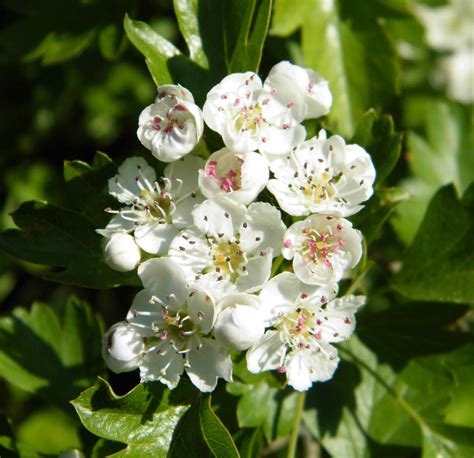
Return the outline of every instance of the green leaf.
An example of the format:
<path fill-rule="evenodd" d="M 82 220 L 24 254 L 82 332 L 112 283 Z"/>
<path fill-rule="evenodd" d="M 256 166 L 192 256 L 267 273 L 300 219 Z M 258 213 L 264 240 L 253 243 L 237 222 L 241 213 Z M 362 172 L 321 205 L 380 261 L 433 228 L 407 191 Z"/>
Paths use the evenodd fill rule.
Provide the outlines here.
<path fill-rule="evenodd" d="M 124 443 L 127 447 L 115 453 L 113 457 L 125 457 L 138 458 L 148 456 L 158 458 L 167 456 L 173 434 L 180 420 L 198 395 L 189 382 L 182 381 L 177 389 L 170 391 L 161 384 L 156 382 L 138 385 L 130 392 L 123 396 L 117 396 L 105 380 L 99 379 L 95 385 L 89 388 L 73 401 L 73 405 L 77 412 L 84 426 L 92 433 L 107 440 Z"/>
<path fill-rule="evenodd" d="M 266 36 L 268 31 L 272 6 L 272 0 L 233 0 L 226 4 L 224 13 L 225 15 L 225 25 L 224 30 L 227 53 L 229 57 L 228 69 L 228 73 L 251 71 L 258 71 L 261 59 Z M 235 41 L 233 51 L 230 50 Z M 235 26 L 239 27 L 238 32 Z"/>
<path fill-rule="evenodd" d="M 199 413 L 201 429 L 204 439 L 209 448 L 216 458 L 232 458 L 239 457 L 239 454 L 237 450 L 230 434 L 221 421 L 213 411 L 210 402 L 212 397 L 208 396 L 206 397 L 202 397 L 199 402 Z"/>
<path fill-rule="evenodd" d="M 99 34 L 99 48 L 103 56 L 107 59 L 111 61 L 117 59 L 120 55 L 126 48 L 127 42 L 126 37 L 123 32 L 123 30 L 119 30 L 116 24 L 109 24 L 102 29 Z"/>
<path fill-rule="evenodd" d="M 72 412 L 65 412 L 61 410 L 48 407 L 43 409 L 36 410 L 25 418 L 17 427 L 17 436 L 20 441 L 33 447 L 39 453 L 57 456 L 63 451 L 69 449 L 81 449 L 81 443 L 79 433 L 80 424 L 69 414 Z"/>
<path fill-rule="evenodd" d="M 10 425 L 7 418 L 0 414 L 0 456 L 3 458 L 36 458 L 40 456 L 32 448 L 25 444 L 16 440 L 14 436 Z"/>
<path fill-rule="evenodd" d="M 9 12 L 12 19 L 0 32 L 0 39 L 3 49 L 8 55 L 26 62 L 40 61 L 44 65 L 58 64 L 77 57 L 94 44 L 98 31 L 119 26 L 125 11 L 129 6 L 126 0 L 81 1 L 73 0 L 43 0 L 40 6 L 33 0 L 25 0 L 20 2 L 8 2 L 6 8 L 14 10 L 13 14 Z"/>
<path fill-rule="evenodd" d="M 305 17 L 311 13 L 312 0 L 301 0 L 297 2 L 290 0 L 275 0 L 274 5 L 274 12 L 270 31 L 270 35 L 287 37 L 292 34 L 304 24 Z"/>
<path fill-rule="evenodd" d="M 445 356 L 433 356 L 413 359 L 401 370 L 394 372 L 389 366 L 378 363 L 376 355 L 358 341 L 357 337 L 352 337 L 340 350 L 344 359 L 331 383 L 318 385 L 307 401 L 315 407 L 305 412 L 304 417 L 306 424 L 331 455 L 353 457 L 378 456 L 390 457 L 409 456 L 409 449 L 423 445 L 424 456 L 441 456 L 454 457 L 472 455 L 473 430 L 449 425 L 443 421 L 443 412 L 449 400 L 453 384 L 453 378 L 444 363 Z"/>
<path fill-rule="evenodd" d="M 0 319 L 0 373 L 10 383 L 26 391 L 37 393 L 62 407 L 80 391 L 94 380 L 98 371 L 103 369 L 101 350 L 102 327 L 86 304 L 72 297 L 65 304 L 62 316 L 58 316 L 49 305 L 34 304 L 30 312 L 22 308 L 15 308 L 11 315 Z"/>
<path fill-rule="evenodd" d="M 16 442 L 13 436 L 10 424 L 8 422 L 7 418 L 2 415 L 0 417 L 0 452 L 2 457 L 9 458 L 14 458 L 18 456 L 18 452 L 16 446 Z"/>
<path fill-rule="evenodd" d="M 45 203 L 32 201 L 22 204 L 11 216 L 19 229 L 10 229 L 0 234 L 0 249 L 11 256 L 32 263 L 64 268 L 59 271 L 50 271 L 43 273 L 43 277 L 49 280 L 95 288 L 107 288 L 123 284 L 140 285 L 135 273 L 129 273 L 125 274 L 114 271 L 105 263 L 101 249 L 102 238 L 95 232 L 96 226 L 92 224 L 81 214 Z"/>
<path fill-rule="evenodd" d="M 270 442 L 276 438 L 285 436 L 289 434 L 292 428 L 295 415 L 295 411 L 297 400 L 297 393 L 289 389 L 283 390 L 271 386 L 264 380 L 257 383 L 249 383 L 245 385 L 241 383 L 228 384 L 228 390 L 233 394 L 242 395 L 238 402 L 237 413 L 237 418 L 240 427 L 262 427 L 266 438 Z"/>
<path fill-rule="evenodd" d="M 472 357 L 474 353 L 474 343 L 469 344 L 450 355 L 446 360 L 446 364 L 449 368 L 453 375 L 455 383 L 450 402 L 445 411 L 445 421 L 453 425 L 470 427 L 474 429 L 474 412 L 472 408 L 472 401 L 474 398 L 474 365 Z M 469 320 L 469 314 L 466 318 Z"/>
<path fill-rule="evenodd" d="M 371 107 L 380 107 L 388 103 L 397 91 L 398 81 L 398 66 L 395 49 L 388 36 L 384 27 L 371 10 L 372 2 L 365 2 L 362 9 L 360 3 L 341 0 L 330 2 L 321 2 L 312 0 L 311 13 L 305 16 L 302 29 L 302 48 L 306 65 L 314 69 L 329 81 L 334 100 L 328 119 L 330 128 L 344 136 L 351 136 L 359 119 L 365 111 Z"/>
<path fill-rule="evenodd" d="M 98 227 L 105 227 L 111 217 L 103 210 L 117 202 L 108 194 L 108 179 L 114 176 L 117 172 L 117 165 L 105 154 L 101 152 L 97 152 L 91 165 L 79 160 L 64 162 L 64 178 L 66 182 L 69 196 L 75 209 L 79 210 L 93 222 Z"/>
<path fill-rule="evenodd" d="M 472 152 L 474 148 L 474 135 L 471 122 L 468 113 L 458 106 L 439 101 L 434 101 L 427 106 L 424 129 L 426 133 L 426 138 L 414 132 L 410 132 L 408 136 L 408 144 L 409 150 L 408 163 L 413 174 L 436 189 L 452 182 L 460 193 L 464 192 L 474 179 L 474 156 Z"/>
<path fill-rule="evenodd" d="M 369 309 L 362 311 L 358 317 L 357 334 L 363 342 L 376 352 L 381 362 L 389 362 L 392 367 L 403 367 L 410 358 L 434 354 L 439 354 L 454 350 L 469 341 L 469 336 L 452 330 L 452 325 L 467 312 L 468 307 L 464 305 L 425 302 L 394 303 L 387 309 L 373 312 Z"/>
<path fill-rule="evenodd" d="M 385 188 L 377 190 L 375 194 L 360 212 L 350 218 L 352 222 L 357 229 L 361 230 L 368 244 L 375 239 L 383 225 L 388 219 L 397 205 L 407 200 L 410 196 L 401 188 Z"/>
<path fill-rule="evenodd" d="M 412 244 L 407 250 L 403 257 L 402 268 L 393 280 L 393 287 L 402 294 L 413 299 L 419 300 L 464 303 L 471 303 L 474 296 L 474 241 L 473 210 L 464 207 L 462 202 L 457 199 L 455 191 L 451 185 L 439 190 L 431 201 L 423 221 Z"/>
<path fill-rule="evenodd" d="M 211 405 L 211 396 L 206 396 L 197 398 L 185 415 L 175 431 L 168 456 L 171 458 L 185 456 L 190 457 L 213 456 L 217 458 L 235 458 L 240 456 L 230 434 L 221 421 L 213 411 Z"/>
<path fill-rule="evenodd" d="M 242 458 L 258 458 L 261 454 L 263 448 L 265 444 L 265 442 L 262 428 L 257 428 L 253 430 L 245 430 L 242 437 L 239 442 L 239 448 L 240 454 Z"/>
<path fill-rule="evenodd" d="M 407 104 L 409 110 L 422 105 L 423 126 L 423 135 L 412 130 L 408 134 L 408 152 L 406 156 L 408 165 L 414 177 L 407 180 L 403 180 L 401 184 L 413 196 L 412 200 L 405 203 L 398 208 L 392 220 L 393 227 L 403 242 L 408 245 L 412 242 L 430 200 L 438 188 L 452 182 L 459 193 L 463 193 L 474 179 L 474 133 L 470 111 L 461 106 L 438 100 L 429 100 L 415 104 Z"/>
<path fill-rule="evenodd" d="M 175 56 L 180 56 L 181 52 L 172 44 L 155 31 L 147 24 L 143 22 L 130 19 L 126 14 L 124 21 L 124 26 L 127 36 L 136 48 L 145 56 L 148 67 L 154 80 L 157 85 L 169 84 L 174 82 L 173 78 L 170 73 L 167 60 Z"/>
<path fill-rule="evenodd" d="M 354 143 L 360 145 L 370 153 L 377 173 L 375 184 L 375 188 L 380 188 L 392 172 L 400 157 L 402 140 L 402 136 L 400 132 L 395 131 L 393 120 L 390 115 L 377 116 L 374 110 L 369 110 L 361 119 L 350 143 Z"/>
<path fill-rule="evenodd" d="M 209 68 L 209 62 L 203 48 L 199 24 L 199 5 L 198 0 L 174 0 L 173 3 L 176 16 L 178 21 L 178 25 L 188 47 L 190 59 L 192 60 L 204 68 Z"/>

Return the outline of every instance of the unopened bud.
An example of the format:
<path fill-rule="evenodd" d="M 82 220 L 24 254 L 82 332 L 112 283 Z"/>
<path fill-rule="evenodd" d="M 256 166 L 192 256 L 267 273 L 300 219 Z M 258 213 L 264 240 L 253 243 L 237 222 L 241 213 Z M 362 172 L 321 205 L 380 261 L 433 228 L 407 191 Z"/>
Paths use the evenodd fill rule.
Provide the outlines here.
<path fill-rule="evenodd" d="M 225 298 L 225 307 L 219 314 L 215 326 L 215 331 L 216 339 L 223 345 L 234 350 L 246 350 L 263 336 L 264 332 L 264 322 L 261 313 L 255 305 L 259 303 L 255 297 L 247 294 L 235 294 Z M 228 304 L 233 302 L 233 305 Z"/>
<path fill-rule="evenodd" d="M 113 372 L 118 373 L 131 371 L 136 369 L 142 357 L 145 345 L 143 339 L 129 323 L 123 321 L 115 324 L 110 328 L 104 336 L 102 342 L 102 355 L 107 365 Z"/>
<path fill-rule="evenodd" d="M 135 242 L 135 239 L 127 233 L 123 232 L 112 234 L 112 236 L 107 242 L 104 248 L 104 254 L 106 263 L 113 269 L 122 272 L 131 271 L 139 264 L 141 257 L 140 249 Z"/>

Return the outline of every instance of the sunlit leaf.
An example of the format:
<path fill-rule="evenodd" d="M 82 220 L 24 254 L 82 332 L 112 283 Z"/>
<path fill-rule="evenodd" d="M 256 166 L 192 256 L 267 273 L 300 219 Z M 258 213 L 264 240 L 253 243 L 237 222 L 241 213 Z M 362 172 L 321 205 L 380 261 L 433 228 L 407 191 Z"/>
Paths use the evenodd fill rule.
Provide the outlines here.
<path fill-rule="evenodd" d="M 15 309 L 12 314 L 0 319 L 0 375 L 10 383 L 26 391 L 37 393 L 52 402 L 63 406 L 89 384 L 103 368 L 101 349 L 102 326 L 87 305 L 72 297 L 66 304 L 61 317 L 49 306 L 44 304 L 33 304 L 31 311 L 20 308 Z"/>

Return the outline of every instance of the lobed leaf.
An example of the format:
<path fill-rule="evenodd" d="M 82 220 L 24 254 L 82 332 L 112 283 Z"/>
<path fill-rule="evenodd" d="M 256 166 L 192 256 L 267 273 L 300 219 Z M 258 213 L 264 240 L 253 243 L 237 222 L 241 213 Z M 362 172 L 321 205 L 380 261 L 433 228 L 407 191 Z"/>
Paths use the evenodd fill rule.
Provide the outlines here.
<path fill-rule="evenodd" d="M 474 241 L 473 208 L 468 201 L 474 188 L 470 188 L 465 195 L 465 202 L 458 200 L 453 186 L 446 186 L 437 192 L 430 203 L 423 221 L 412 244 L 403 255 L 402 268 L 393 279 L 393 287 L 402 294 L 413 299 L 430 301 L 464 303 L 471 303 L 474 295 Z"/>
<path fill-rule="evenodd" d="M 13 310 L 12 314 L 0 319 L 0 374 L 10 383 L 26 391 L 37 393 L 52 402 L 61 405 L 66 403 L 95 379 L 97 373 L 103 369 L 101 350 L 102 326 L 88 306 L 72 296 L 65 304 L 62 316 L 58 315 L 49 305 L 34 303 L 30 312 L 20 307 Z"/>
<path fill-rule="evenodd" d="M 7 254 L 21 260 L 33 263 L 62 268 L 62 270 L 42 272 L 43 277 L 49 280 L 94 288 L 109 288 L 121 284 L 140 285 L 135 273 L 120 273 L 113 270 L 105 263 L 102 252 L 101 243 L 101 237 L 95 233 L 96 226 L 79 213 L 42 202 L 29 201 L 23 204 L 11 215 L 19 229 L 10 229 L 0 234 L 0 249 Z"/>

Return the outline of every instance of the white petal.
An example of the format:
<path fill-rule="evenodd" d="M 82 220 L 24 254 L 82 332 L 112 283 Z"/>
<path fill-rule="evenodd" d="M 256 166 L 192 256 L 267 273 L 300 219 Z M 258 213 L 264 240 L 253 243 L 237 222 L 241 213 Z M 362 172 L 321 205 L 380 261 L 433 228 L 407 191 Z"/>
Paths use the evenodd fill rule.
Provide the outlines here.
<path fill-rule="evenodd" d="M 183 231 L 172 240 L 168 254 L 168 257 L 180 266 L 183 271 L 188 282 L 191 282 L 197 274 L 199 274 L 213 262 L 210 256 L 210 249 L 206 238 L 195 229 L 189 229 Z"/>
<path fill-rule="evenodd" d="M 337 285 L 333 284 L 327 284 L 323 286 L 315 285 L 308 285 L 301 282 L 294 273 L 284 272 L 274 277 L 265 284 L 259 296 L 260 299 L 261 309 L 267 324 L 272 324 L 280 314 L 286 315 L 292 312 L 302 303 L 319 308 L 322 302 L 332 299 L 337 294 Z"/>
<path fill-rule="evenodd" d="M 153 323 L 159 327 L 161 327 L 163 323 L 162 313 L 162 306 L 157 303 L 151 303 L 150 301 L 153 295 L 150 291 L 143 289 L 136 294 L 126 318 L 126 319 L 134 328 L 136 332 L 145 337 L 149 337 L 154 335 L 153 327 Z"/>
<path fill-rule="evenodd" d="M 268 180 L 267 186 L 268 190 L 274 195 L 277 200 L 280 207 L 287 213 L 294 216 L 307 216 L 310 212 L 300 194 L 296 194 L 288 188 L 288 184 L 280 180 L 274 179 Z"/>
<path fill-rule="evenodd" d="M 117 175 L 108 181 L 109 193 L 123 203 L 128 204 L 132 204 L 135 198 L 140 195 L 141 189 L 136 182 L 140 181 L 141 182 L 145 180 L 152 184 L 156 179 L 156 174 L 153 168 L 141 157 L 132 157 L 125 160 L 123 164 L 119 167 Z"/>
<path fill-rule="evenodd" d="M 242 249 L 248 253 L 255 253 L 272 247 L 274 256 L 280 256 L 283 240 L 283 236 L 286 230 L 286 227 L 281 219 L 281 215 L 277 208 L 267 203 L 261 202 L 256 202 L 251 204 L 248 208 L 247 214 L 245 218 L 246 227 L 242 227 L 240 231 L 240 237 Z"/>
<path fill-rule="evenodd" d="M 204 291 L 197 288 L 193 287 L 188 298 L 188 313 L 192 319 L 200 328 L 202 334 L 207 334 L 210 332 L 214 325 L 216 317 L 216 307 L 213 298 Z"/>
<path fill-rule="evenodd" d="M 173 185 L 172 192 L 174 198 L 178 199 L 183 196 L 185 196 L 197 191 L 199 190 L 198 181 L 198 170 L 204 166 L 204 159 L 192 155 L 188 155 L 181 159 L 167 165 L 164 171 L 164 176 L 169 179 L 170 179 Z"/>
<path fill-rule="evenodd" d="M 111 237 L 114 233 L 119 232 L 128 232 L 132 231 L 135 227 L 134 222 L 129 220 L 124 219 L 121 214 L 116 214 L 118 215 L 113 216 L 107 225 L 104 229 L 97 229 L 96 232 L 105 237 Z M 126 210 L 127 208 L 123 209 Z"/>
<path fill-rule="evenodd" d="M 188 293 L 187 284 L 185 280 L 185 275 L 181 268 L 175 263 L 169 259 L 165 258 L 154 258 L 141 264 L 138 269 L 138 274 L 143 284 L 146 289 L 165 303 L 182 305 L 186 300 Z"/>
<path fill-rule="evenodd" d="M 158 254 L 162 255 L 167 253 L 171 242 L 178 232 L 177 228 L 170 224 L 165 224 L 153 223 L 151 224 L 146 224 L 136 227 L 134 234 L 136 242 L 145 252 L 152 254 Z"/>
<path fill-rule="evenodd" d="M 175 211 L 172 216 L 173 224 L 174 225 L 179 228 L 187 228 L 193 226 L 193 221 L 192 212 L 196 206 L 200 204 L 205 200 L 203 195 L 199 191 L 197 194 L 193 194 L 189 197 L 183 198 L 177 203 Z"/>
<path fill-rule="evenodd" d="M 288 62 L 280 62 L 271 69 L 265 83 L 265 87 L 273 87 L 276 91 L 275 96 L 289 103 L 294 103 L 295 107 L 292 110 L 296 117 L 300 115 L 300 120 L 319 117 L 328 113 L 332 103 L 332 96 L 329 90 L 328 82 L 311 69 L 299 67 Z"/>
<path fill-rule="evenodd" d="M 323 382 L 332 378 L 337 367 L 339 360 L 337 353 L 333 354 L 329 357 L 322 352 L 315 352 L 307 349 L 292 351 L 288 356 L 286 365 L 288 382 L 290 386 L 299 391 L 305 391 L 311 387 L 312 382 L 316 381 Z"/>
<path fill-rule="evenodd" d="M 321 329 L 321 340 L 327 342 L 340 342 L 346 339 L 351 335 L 355 328 L 355 312 L 364 304 L 366 300 L 365 296 L 359 296 L 349 295 L 331 301 L 327 304 L 326 308 L 317 314 L 315 318 L 320 318 L 322 322 Z"/>
<path fill-rule="evenodd" d="M 155 381 L 159 381 L 164 384 L 170 389 L 174 389 L 177 385 L 184 368 L 184 358 L 179 354 L 168 344 L 163 344 L 160 348 L 161 352 L 154 351 L 148 352 L 145 357 L 140 366 L 140 370 L 141 382 Z"/>
<path fill-rule="evenodd" d="M 304 141 L 306 134 L 304 126 L 294 123 L 286 129 L 278 126 L 272 126 L 268 125 L 261 128 L 259 132 L 259 136 L 260 140 L 258 148 L 260 152 L 265 153 L 285 155 L 294 147 Z"/>
<path fill-rule="evenodd" d="M 194 385 L 202 392 L 212 392 L 215 388 L 219 377 L 227 381 L 232 381 L 232 360 L 226 351 L 216 341 L 209 339 L 202 339 L 202 346 L 198 349 L 193 349 L 189 354 L 189 361 L 190 367 L 186 368 L 186 371 Z"/>
<path fill-rule="evenodd" d="M 225 240 L 229 240 L 233 238 L 243 221 L 246 210 L 244 206 L 231 202 L 225 199 L 220 198 L 213 200 L 206 200 L 192 211 L 195 226 L 201 231 L 217 239 L 222 238 Z"/>
<path fill-rule="evenodd" d="M 277 331 L 268 330 L 262 338 L 247 351 L 246 355 L 247 367 L 250 372 L 257 373 L 274 369 L 281 366 L 286 350 L 286 346 L 280 339 Z"/>
<path fill-rule="evenodd" d="M 229 281 L 219 280 L 221 277 L 220 273 L 213 271 L 199 277 L 197 280 L 192 281 L 193 287 L 200 289 L 213 298 L 214 302 L 217 304 L 223 299 L 228 296 L 233 294 L 237 292 L 235 285 Z"/>
<path fill-rule="evenodd" d="M 250 259 L 246 265 L 247 273 L 241 273 L 235 282 L 238 292 L 249 292 L 247 293 L 258 291 L 265 283 L 270 278 L 273 254 L 273 249 L 269 248 L 260 253 L 259 255 Z"/>

